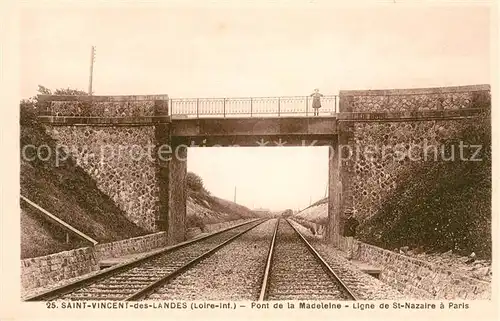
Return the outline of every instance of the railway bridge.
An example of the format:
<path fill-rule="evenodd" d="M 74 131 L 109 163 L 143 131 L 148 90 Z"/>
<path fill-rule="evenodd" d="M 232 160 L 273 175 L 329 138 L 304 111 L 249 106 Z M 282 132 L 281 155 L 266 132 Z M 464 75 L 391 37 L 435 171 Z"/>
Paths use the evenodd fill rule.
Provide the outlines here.
<path fill-rule="evenodd" d="M 420 152 L 426 146 L 436 146 L 457 134 L 466 125 L 474 124 L 474 119 L 490 112 L 490 85 L 474 85 L 453 87 L 385 90 L 340 91 L 338 96 L 324 96 L 320 116 L 312 116 L 311 100 L 307 97 L 274 97 L 173 99 L 167 95 L 143 96 L 39 96 L 39 120 L 60 146 L 68 151 L 82 168 L 97 182 L 97 186 L 120 206 L 132 221 L 152 232 L 167 230 L 168 244 L 175 244 L 185 240 L 187 149 L 191 146 L 330 146 L 327 239 L 335 244 L 343 233 L 343 226 L 346 212 L 353 212 L 361 218 L 373 215 L 394 190 L 422 159 L 411 159 L 411 145 L 420 146 Z M 409 152 L 405 157 L 396 158 L 402 152 Z"/>

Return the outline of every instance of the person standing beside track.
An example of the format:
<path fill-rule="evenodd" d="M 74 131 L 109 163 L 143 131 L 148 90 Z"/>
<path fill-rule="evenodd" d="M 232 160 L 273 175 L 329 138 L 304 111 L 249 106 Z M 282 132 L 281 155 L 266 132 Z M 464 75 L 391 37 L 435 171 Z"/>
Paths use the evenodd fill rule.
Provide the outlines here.
<path fill-rule="evenodd" d="M 356 228 L 358 227 L 359 223 L 357 219 L 356 219 L 352 210 L 349 209 L 345 211 L 345 213 L 344 234 L 345 239 L 347 244 L 347 257 L 350 261 L 353 258 L 355 250 L 354 248 L 355 246 L 354 238 L 356 234 Z"/>

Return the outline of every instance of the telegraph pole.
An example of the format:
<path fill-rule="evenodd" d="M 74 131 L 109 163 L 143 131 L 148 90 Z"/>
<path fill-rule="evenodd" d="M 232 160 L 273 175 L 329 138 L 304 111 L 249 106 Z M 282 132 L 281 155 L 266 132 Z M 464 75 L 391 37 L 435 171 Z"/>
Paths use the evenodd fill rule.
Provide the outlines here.
<path fill-rule="evenodd" d="M 92 46 L 91 51 L 91 57 L 90 68 L 89 83 L 89 87 L 88 91 L 89 95 L 91 95 L 93 94 L 92 89 L 93 71 L 93 67 L 95 59 L 95 48 L 96 47 Z"/>
<path fill-rule="evenodd" d="M 236 203 L 236 187 L 235 185 L 234 192 L 234 201 L 232 202 Z"/>

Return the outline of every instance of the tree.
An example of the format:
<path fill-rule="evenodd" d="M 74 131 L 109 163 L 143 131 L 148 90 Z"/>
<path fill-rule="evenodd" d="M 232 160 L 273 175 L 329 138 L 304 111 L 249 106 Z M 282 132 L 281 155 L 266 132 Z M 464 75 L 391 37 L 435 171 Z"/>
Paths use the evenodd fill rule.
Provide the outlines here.
<path fill-rule="evenodd" d="M 45 87 L 46 86 L 38 85 L 38 92 L 39 94 L 48 95 L 52 95 L 52 94 L 51 90 Z"/>
<path fill-rule="evenodd" d="M 88 93 L 84 91 L 75 89 L 67 88 L 63 89 L 57 89 L 55 90 L 54 95 L 62 95 L 79 96 L 88 96 Z"/>
<path fill-rule="evenodd" d="M 57 89 L 52 94 L 52 91 L 46 87 L 41 85 L 38 85 L 37 95 L 20 101 L 20 120 L 22 124 L 33 124 L 36 120 L 36 114 L 38 103 L 38 95 L 64 95 L 79 96 L 86 96 L 89 94 L 84 91 L 76 89 L 67 88 Z"/>
<path fill-rule="evenodd" d="M 281 213 L 281 215 L 282 217 L 287 218 L 293 216 L 293 210 L 289 209 L 286 210 Z"/>
<path fill-rule="evenodd" d="M 204 187 L 202 178 L 198 175 L 192 172 L 188 172 L 187 175 L 187 184 L 188 188 L 194 191 L 201 192 L 206 192 L 205 187 Z"/>
<path fill-rule="evenodd" d="M 32 97 L 28 99 L 22 99 L 20 103 L 20 120 L 22 124 L 26 124 L 33 123 L 36 119 L 36 105 L 37 101 Z"/>
<path fill-rule="evenodd" d="M 52 91 L 46 87 L 41 85 L 38 85 L 38 94 L 43 95 L 61 95 L 82 96 L 86 96 L 89 94 L 86 92 L 81 90 L 69 88 L 70 87 L 66 88 L 56 89 L 53 94 Z"/>

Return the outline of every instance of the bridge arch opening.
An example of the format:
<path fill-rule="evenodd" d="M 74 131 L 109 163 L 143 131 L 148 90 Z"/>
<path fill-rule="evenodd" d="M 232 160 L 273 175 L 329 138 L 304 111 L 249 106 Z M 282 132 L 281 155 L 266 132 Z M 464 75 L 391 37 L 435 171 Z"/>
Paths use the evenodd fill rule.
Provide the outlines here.
<path fill-rule="evenodd" d="M 179 136 L 172 138 L 174 154 L 182 155 L 185 159 L 172 159 L 169 172 L 169 195 L 168 216 L 166 220 L 166 229 L 173 238 L 172 244 L 185 240 L 188 229 L 188 213 L 187 204 L 189 196 L 187 190 L 188 172 L 193 172 L 208 180 L 206 188 L 218 196 L 233 201 L 236 191 L 236 202 L 252 209 L 266 208 L 270 207 L 271 212 L 281 209 L 301 210 L 322 199 L 328 203 L 328 214 L 318 219 L 318 225 L 326 227 L 320 231 L 325 237 L 341 228 L 330 222 L 340 217 L 331 212 L 341 207 L 331 203 L 335 201 L 339 202 L 338 188 L 339 166 L 334 163 L 339 161 L 336 152 L 337 135 L 318 135 L 313 133 L 308 135 L 239 135 L 211 136 L 207 134 L 201 137 L 185 137 Z M 274 206 L 268 206 L 265 201 L 242 199 L 243 195 L 252 193 L 252 188 L 260 194 L 267 193 L 282 200 Z M 235 173 L 239 178 L 234 183 L 222 182 L 226 187 L 218 189 L 220 176 L 227 176 L 224 171 Z M 246 178 L 252 181 L 252 186 L 238 189 L 238 185 Z M 279 193 L 272 191 L 273 185 L 278 187 L 276 180 L 283 180 Z M 307 184 L 294 189 L 290 184 L 299 179 L 302 181 L 295 184 Z M 259 187 L 258 179 L 262 181 L 260 185 L 266 184 L 265 188 Z M 183 149 L 183 152 L 175 152 L 176 149 Z M 302 200 L 294 202 L 289 199 Z M 296 175 L 296 179 L 289 177 Z M 215 168 L 219 171 L 210 170 Z"/>

